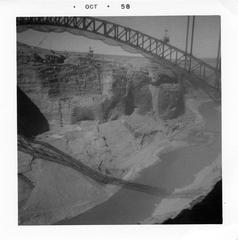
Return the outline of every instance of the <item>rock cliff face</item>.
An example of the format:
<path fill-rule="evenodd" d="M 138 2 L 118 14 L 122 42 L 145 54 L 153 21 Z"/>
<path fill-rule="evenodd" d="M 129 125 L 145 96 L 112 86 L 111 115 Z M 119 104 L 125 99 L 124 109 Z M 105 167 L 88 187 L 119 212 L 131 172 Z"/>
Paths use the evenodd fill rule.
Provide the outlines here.
<path fill-rule="evenodd" d="M 158 88 L 158 100 L 157 98 L 158 104 L 158 114 L 161 119 L 171 119 L 175 118 L 184 113 L 184 94 L 183 90 L 179 84 L 161 84 Z"/>
<path fill-rule="evenodd" d="M 158 72 L 158 66 L 144 65 L 144 69 L 138 66 L 129 66 L 125 64 L 106 60 L 100 56 L 93 59 L 84 54 L 56 53 L 64 56 L 64 61 L 56 62 L 54 56 L 52 62 L 43 61 L 46 55 L 57 54 L 46 50 L 20 45 L 18 50 L 18 83 L 19 88 L 18 111 L 18 133 L 28 137 L 34 137 L 38 135 L 36 139 L 46 142 L 75 158 L 81 161 L 88 166 L 104 174 L 121 178 L 130 176 L 157 160 L 157 152 L 165 145 L 159 143 L 171 129 L 175 132 L 182 126 L 176 122 L 165 128 L 153 115 L 153 110 L 161 119 L 170 119 L 175 118 L 183 113 L 183 94 L 177 82 L 161 82 L 157 85 L 151 84 L 150 72 Z M 119 188 L 110 186 L 103 186 L 69 168 L 53 162 L 48 162 L 41 158 L 35 159 L 29 155 L 19 152 L 18 160 L 19 164 L 19 223 L 24 224 L 49 224 L 82 212 L 108 199 Z M 168 74 L 166 80 L 171 79 Z"/>
<path fill-rule="evenodd" d="M 155 74 L 150 83 L 150 91 L 152 96 L 153 104 L 153 111 L 157 118 L 164 119 L 162 120 L 172 119 L 176 118 L 184 113 L 185 109 L 184 102 L 184 90 L 181 82 L 178 76 L 175 76 L 167 74 L 162 73 L 158 73 L 156 74 Z"/>
<path fill-rule="evenodd" d="M 31 47 L 23 44 L 18 43 L 18 63 L 17 68 L 18 85 L 24 92 L 40 110 L 46 118 L 49 123 L 51 129 L 83 120 L 90 120 L 94 119 L 106 121 L 109 119 L 116 119 L 124 114 L 129 115 L 133 112 L 136 107 L 139 113 L 144 114 L 152 110 L 152 96 L 149 88 L 149 84 L 151 77 L 148 72 L 155 74 L 162 71 L 168 74 L 164 70 L 145 61 L 145 62 L 134 60 L 134 65 L 126 65 L 127 60 L 122 57 L 115 57 L 116 61 L 104 56 L 98 56 L 91 58 L 84 54 L 68 53 L 58 53 L 43 49 Z M 56 62 L 41 61 L 51 55 L 63 56 L 64 61 Z M 76 112 L 83 112 L 82 116 L 77 115 L 76 119 L 73 117 Z M 103 116 L 99 116 L 98 109 L 103 112 Z M 35 57 L 36 55 L 41 57 Z"/>
<path fill-rule="evenodd" d="M 86 56 L 79 55 L 74 62 L 71 61 L 64 55 L 65 61 L 58 62 L 52 61 L 54 62 L 41 61 L 33 56 L 37 55 L 41 56 L 41 59 L 51 55 L 54 57 L 57 54 L 45 49 L 35 48 L 20 43 L 18 44 L 17 67 L 17 84 L 22 90 L 42 112 L 47 119 L 51 127 L 59 126 L 63 123 L 64 124 L 70 123 L 70 114 L 73 104 L 81 99 L 83 95 L 91 96 L 96 95 L 101 93 L 100 76 L 100 68 L 97 61 L 93 61 Z M 89 97 L 85 100 L 88 101 Z"/>

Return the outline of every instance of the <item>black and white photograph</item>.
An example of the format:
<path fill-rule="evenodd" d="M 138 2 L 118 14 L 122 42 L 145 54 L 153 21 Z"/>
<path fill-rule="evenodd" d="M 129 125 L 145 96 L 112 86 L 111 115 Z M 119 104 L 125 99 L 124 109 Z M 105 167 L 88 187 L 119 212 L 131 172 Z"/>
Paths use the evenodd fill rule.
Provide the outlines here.
<path fill-rule="evenodd" d="M 222 224 L 221 112 L 221 18 L 217 15 L 175 15 L 173 16 L 125 16 L 121 17 L 63 16 L 32 16 L 16 18 L 17 94 L 17 135 L 18 225 L 101 225 L 144 224 Z"/>

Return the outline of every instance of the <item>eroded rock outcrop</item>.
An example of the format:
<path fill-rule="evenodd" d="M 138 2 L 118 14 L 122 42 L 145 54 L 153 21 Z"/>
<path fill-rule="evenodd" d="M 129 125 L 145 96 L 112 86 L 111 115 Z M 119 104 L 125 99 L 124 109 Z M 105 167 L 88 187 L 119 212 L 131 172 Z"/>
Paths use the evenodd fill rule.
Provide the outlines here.
<path fill-rule="evenodd" d="M 167 84 L 161 84 L 158 88 L 158 97 L 157 102 L 158 100 L 158 114 L 161 119 L 171 119 L 175 118 L 184 113 L 184 94 L 180 84 L 169 84 L 165 83 Z"/>
<path fill-rule="evenodd" d="M 184 100 L 184 90 L 181 81 L 182 80 L 177 77 L 173 76 L 162 73 L 158 73 L 153 75 L 150 83 L 150 91 L 152 96 L 153 110 L 153 111 L 157 118 L 164 119 L 162 120 L 172 119 L 177 117 L 184 113 L 185 109 Z"/>

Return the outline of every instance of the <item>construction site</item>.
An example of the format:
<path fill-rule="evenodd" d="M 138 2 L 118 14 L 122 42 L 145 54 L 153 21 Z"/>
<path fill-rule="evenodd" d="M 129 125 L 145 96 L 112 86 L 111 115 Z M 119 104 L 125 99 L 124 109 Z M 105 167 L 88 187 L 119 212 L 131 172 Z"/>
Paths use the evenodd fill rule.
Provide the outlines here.
<path fill-rule="evenodd" d="M 171 34 L 174 19 L 165 21 L 172 23 L 167 24 L 162 37 L 149 35 L 141 29 L 131 27 L 132 23 L 141 17 L 131 17 L 130 25 L 117 18 L 71 17 L 17 17 L 17 111 L 18 145 L 18 225 L 31 225 L 140 224 L 161 224 L 222 223 L 221 150 L 221 86 L 220 19 L 216 16 L 182 16 L 181 21 L 184 31 L 184 50 L 177 46 L 175 34 Z M 85 50 L 74 51 L 62 49 L 56 50 L 52 42 L 52 48 L 47 47 L 48 34 L 57 34 L 57 38 L 66 33 L 72 36 L 96 41 L 95 46 L 87 45 L 85 39 Z M 214 57 L 196 57 L 195 41 L 202 43 L 202 39 L 196 39 L 196 29 L 202 29 L 213 23 L 217 25 L 216 40 L 205 38 L 204 43 L 211 41 L 215 46 Z M 116 46 L 132 55 L 120 55 L 105 51 L 97 52 L 98 42 L 102 42 L 110 48 Z M 37 34 L 43 34 L 39 41 Z M 203 51 L 208 52 L 204 47 Z"/>

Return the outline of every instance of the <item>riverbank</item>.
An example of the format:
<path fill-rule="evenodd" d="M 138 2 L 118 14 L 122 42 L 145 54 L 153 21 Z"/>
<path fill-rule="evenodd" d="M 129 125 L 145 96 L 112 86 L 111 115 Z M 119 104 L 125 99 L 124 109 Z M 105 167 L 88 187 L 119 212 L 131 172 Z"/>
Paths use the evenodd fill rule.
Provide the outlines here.
<path fill-rule="evenodd" d="M 191 209 L 197 204 L 203 200 L 207 195 L 221 179 L 221 134 L 220 136 L 221 126 L 220 127 L 221 116 L 220 107 L 215 105 L 215 104 L 205 100 L 196 105 L 201 107 L 211 104 L 213 109 L 208 112 L 209 108 L 201 111 L 206 121 L 202 120 L 201 115 L 199 118 L 199 112 L 197 112 L 197 119 L 201 125 L 203 125 L 204 129 L 210 136 L 207 142 L 208 148 L 214 148 L 215 150 L 214 154 L 209 153 L 209 150 L 204 148 L 204 149 L 210 157 L 217 155 L 217 157 L 206 166 L 199 171 L 195 174 L 192 183 L 189 184 L 182 187 L 175 188 L 173 192 L 169 196 L 165 198 L 157 204 L 152 214 L 152 216 L 141 222 L 144 224 L 161 223 L 168 219 L 173 220 L 182 210 L 187 209 Z M 216 219 L 217 222 L 221 222 L 221 219 Z M 201 154 L 201 159 L 204 154 Z M 213 203 L 210 203 L 212 208 Z M 171 153 L 169 157 L 172 157 Z"/>

